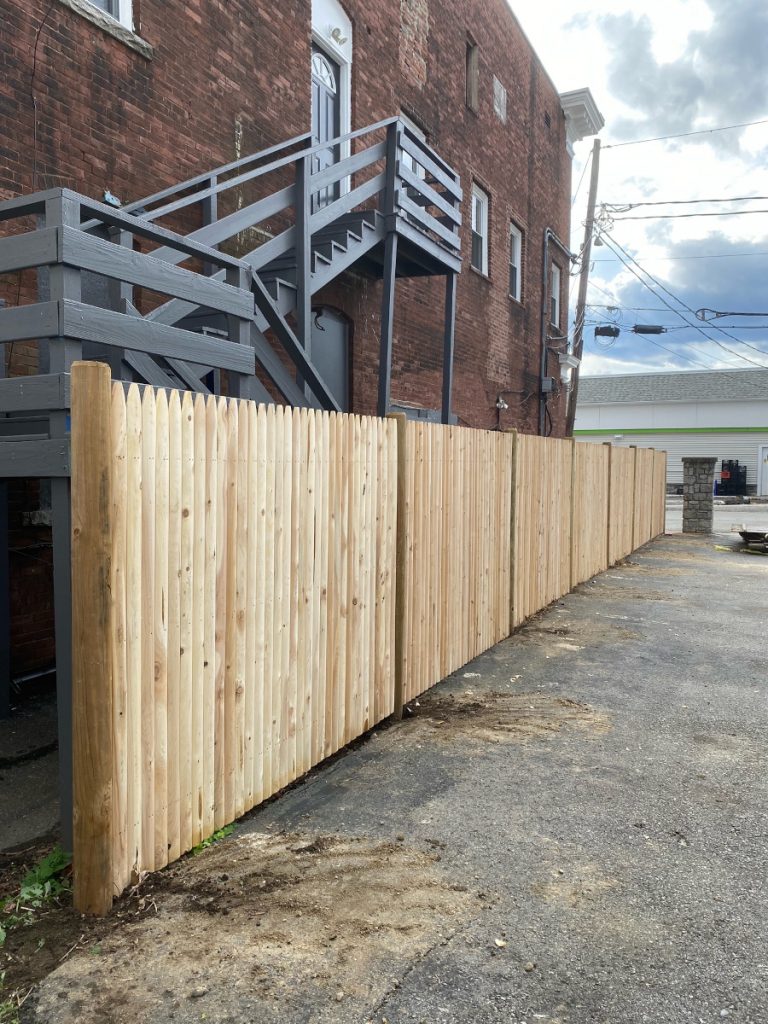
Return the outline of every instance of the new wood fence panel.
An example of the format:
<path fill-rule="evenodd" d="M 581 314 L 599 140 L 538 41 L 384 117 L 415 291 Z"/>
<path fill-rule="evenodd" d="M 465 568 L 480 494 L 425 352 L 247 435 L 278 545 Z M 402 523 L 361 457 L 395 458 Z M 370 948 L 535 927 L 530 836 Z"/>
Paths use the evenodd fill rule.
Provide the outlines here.
<path fill-rule="evenodd" d="M 651 536 L 656 537 L 665 532 L 667 458 L 666 452 L 660 451 L 655 451 L 653 465 L 653 505 L 651 531 Z"/>
<path fill-rule="evenodd" d="M 634 504 L 635 508 L 633 550 L 647 543 L 652 538 L 652 511 L 654 502 L 653 475 L 655 452 L 651 449 L 645 449 L 637 448 L 636 453 L 635 484 Z"/>
<path fill-rule="evenodd" d="M 636 448 L 612 447 L 610 451 L 610 482 L 609 505 L 608 546 L 608 564 L 613 565 L 630 554 L 633 549 L 634 539 L 634 496 Z"/>
<path fill-rule="evenodd" d="M 516 625 L 663 530 L 666 456 L 659 452 L 578 444 L 571 441 L 286 408 L 144 388 L 110 385 L 106 369 L 95 374 L 91 366 L 73 373 L 73 461 L 73 508 L 86 535 L 94 522 L 107 545 L 93 548 L 73 537 L 73 579 L 82 592 L 106 579 L 100 615 L 80 613 L 75 639 L 78 697 L 85 708 L 104 707 L 98 722 L 108 733 L 99 779 L 90 785 L 88 739 L 80 725 L 74 759 L 80 815 L 91 798 L 93 820 L 76 827 L 78 907 L 101 910 L 140 873 L 161 867 L 296 778 L 510 633 Z M 105 439 L 102 461 L 84 457 L 89 429 Z M 104 841 L 107 867 L 96 865 L 83 844 Z M 85 666 L 105 661 L 97 682 L 88 678 Z"/>
<path fill-rule="evenodd" d="M 571 441 L 519 434 L 515 486 L 516 513 L 515 520 L 515 592 L 513 605 L 514 625 L 518 625 L 556 599 L 569 591 L 571 570 L 571 494 L 573 453 Z"/>
<path fill-rule="evenodd" d="M 510 523 L 513 435 L 479 431 L 411 421 L 405 425 L 405 549 L 407 562 L 402 666 L 405 700 L 410 701 L 510 632 Z"/>
<path fill-rule="evenodd" d="M 572 514 L 571 585 L 574 586 L 590 578 L 608 567 L 608 533 L 610 450 L 607 446 L 585 443 L 574 443 L 573 450 Z"/>
<path fill-rule="evenodd" d="M 394 711 L 394 621 L 397 494 L 397 436 L 395 423 L 312 411 L 257 407 L 251 403 L 188 396 L 114 385 L 107 431 L 110 442 L 110 673 L 112 681 L 111 826 L 113 893 L 118 893 L 141 872 L 161 867 L 295 778 Z"/>

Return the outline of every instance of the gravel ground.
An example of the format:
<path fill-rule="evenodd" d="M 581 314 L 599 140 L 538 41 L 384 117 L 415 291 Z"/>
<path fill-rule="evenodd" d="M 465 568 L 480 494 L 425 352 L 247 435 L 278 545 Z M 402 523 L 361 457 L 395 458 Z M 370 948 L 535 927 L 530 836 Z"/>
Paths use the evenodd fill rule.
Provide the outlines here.
<path fill-rule="evenodd" d="M 267 1022 L 513 1024 L 764 1023 L 768 1018 L 768 919 L 765 890 L 768 793 L 766 786 L 765 611 L 768 558 L 716 550 L 717 541 L 676 536 L 661 539 L 578 590 L 435 689 L 404 723 L 378 732 L 239 825 L 235 836 L 170 870 L 169 881 L 146 893 L 153 912 L 115 930 L 101 946 L 75 951 L 24 1005 L 22 1021 L 50 1024 L 129 1021 L 228 1024 Z"/>

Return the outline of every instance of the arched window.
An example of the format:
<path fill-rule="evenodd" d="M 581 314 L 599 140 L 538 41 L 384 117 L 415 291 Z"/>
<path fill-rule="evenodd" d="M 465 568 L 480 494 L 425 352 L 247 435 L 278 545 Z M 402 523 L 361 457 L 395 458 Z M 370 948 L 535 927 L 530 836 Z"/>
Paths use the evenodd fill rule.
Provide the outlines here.
<path fill-rule="evenodd" d="M 336 76 L 330 63 L 322 53 L 316 52 L 312 54 L 312 70 L 313 76 L 331 92 L 335 94 L 337 91 L 337 85 Z"/>

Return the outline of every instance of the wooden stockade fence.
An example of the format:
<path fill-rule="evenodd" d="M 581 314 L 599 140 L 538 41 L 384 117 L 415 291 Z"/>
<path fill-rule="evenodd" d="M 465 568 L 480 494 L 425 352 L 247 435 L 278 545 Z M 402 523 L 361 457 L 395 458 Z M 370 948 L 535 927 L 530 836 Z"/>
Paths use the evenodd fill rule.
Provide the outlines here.
<path fill-rule="evenodd" d="M 276 792 L 504 637 L 525 619 L 664 530 L 665 453 L 404 421 L 323 413 L 111 383 L 108 367 L 91 361 L 72 368 L 73 661 L 75 902 L 79 910 L 101 913 L 139 873 L 162 867 Z"/>

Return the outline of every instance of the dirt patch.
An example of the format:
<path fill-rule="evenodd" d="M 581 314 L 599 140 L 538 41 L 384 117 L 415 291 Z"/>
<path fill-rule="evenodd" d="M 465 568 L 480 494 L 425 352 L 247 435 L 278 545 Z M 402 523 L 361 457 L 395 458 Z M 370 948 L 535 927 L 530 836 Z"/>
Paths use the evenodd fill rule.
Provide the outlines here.
<path fill-rule="evenodd" d="M 629 562 L 622 565 L 623 572 L 657 575 L 672 576 L 686 576 L 691 575 L 692 570 L 676 566 L 663 565 L 664 566 L 633 563 Z"/>
<path fill-rule="evenodd" d="M 453 744 L 460 738 L 492 743 L 519 742 L 549 737 L 568 727 L 602 734 L 609 730 L 610 722 L 607 716 L 580 702 L 547 694 L 531 693 L 526 694 L 489 692 L 478 695 L 471 692 L 463 695 L 449 694 L 435 698 L 426 698 L 412 722 L 421 734 L 426 733 L 432 738 Z"/>
<path fill-rule="evenodd" d="M 669 603 L 679 603 L 682 599 L 664 591 L 640 588 L 625 583 L 622 577 L 610 575 L 606 577 L 600 577 L 599 581 L 590 585 L 590 593 L 602 597 L 606 597 L 615 600 L 651 601 Z M 621 581 L 619 587 L 612 583 L 613 579 Z"/>
<path fill-rule="evenodd" d="M 523 627 L 517 635 L 522 641 L 546 647 L 548 654 L 568 653 L 590 646 L 631 641 L 641 639 L 641 634 L 598 616 L 583 619 L 573 622 L 564 618 L 559 620 L 556 625 L 550 625 L 552 619 L 549 615 L 546 619 L 539 621 L 535 620 Z M 584 589 L 574 592 L 580 596 L 589 596 L 592 592 Z"/>
<path fill-rule="evenodd" d="M 40 988 L 30 1020 L 56 1024 L 123 1024 L 164 1022 L 172 1018 L 219 1021 L 307 1019 L 303 1009 L 312 1007 L 312 1020 L 362 1020 L 362 1008 L 383 997 L 407 967 L 482 909 L 483 902 L 447 877 L 439 866 L 440 852 L 412 849 L 399 842 L 370 842 L 362 839 L 291 834 L 246 836 L 224 842 L 147 880 L 141 893 L 144 915 L 72 954 Z"/>
<path fill-rule="evenodd" d="M 589 863 L 554 872 L 550 880 L 532 885 L 532 891 L 546 902 L 574 909 L 600 898 L 603 894 L 616 888 L 619 884 L 617 880 L 604 875 L 595 864 Z"/>

